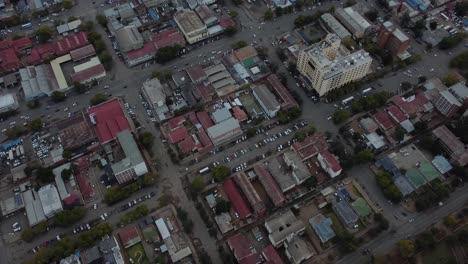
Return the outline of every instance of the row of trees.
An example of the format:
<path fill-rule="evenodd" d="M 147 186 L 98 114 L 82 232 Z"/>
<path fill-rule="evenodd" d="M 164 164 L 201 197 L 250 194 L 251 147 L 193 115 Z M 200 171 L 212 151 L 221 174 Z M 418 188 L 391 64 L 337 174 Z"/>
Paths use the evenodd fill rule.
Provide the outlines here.
<path fill-rule="evenodd" d="M 39 131 L 43 128 L 43 123 L 41 119 L 40 118 L 36 118 L 31 121 L 32 122 L 27 123 L 27 126 L 20 124 L 7 129 L 5 133 L 8 138 L 11 139 L 17 138 L 30 132 L 30 131 L 35 132 Z"/>
<path fill-rule="evenodd" d="M 123 225 L 128 224 L 134 221 L 147 215 L 148 215 L 149 211 L 148 207 L 145 205 L 139 205 L 134 209 L 125 213 L 120 219 L 120 224 Z"/>
<path fill-rule="evenodd" d="M 112 205 L 129 197 L 133 193 L 145 187 L 151 186 L 157 183 L 159 179 L 159 175 L 155 173 L 146 173 L 142 178 L 141 182 L 135 182 L 131 184 L 124 187 L 118 186 L 113 187 L 106 190 L 104 197 L 104 202 L 108 204 L 108 205 Z"/>
<path fill-rule="evenodd" d="M 55 217 L 54 220 L 57 225 L 65 227 L 72 225 L 80 220 L 85 216 L 86 212 L 85 208 L 80 207 L 76 207 L 71 209 L 67 209 L 58 213 Z"/>
<path fill-rule="evenodd" d="M 86 21 L 84 24 L 80 25 L 80 29 L 87 32 L 88 34 L 88 39 L 90 42 L 95 48 L 99 58 L 101 62 L 106 70 L 110 70 L 112 68 L 113 62 L 112 56 L 110 54 L 107 49 L 107 47 L 103 40 L 101 35 L 95 31 L 94 27 L 94 23 L 91 21 Z M 97 17 L 96 20 L 98 20 L 99 21 Z"/>
<path fill-rule="evenodd" d="M 193 232 L 193 227 L 194 225 L 192 220 L 188 218 L 188 213 L 184 210 L 181 208 L 179 207 L 175 210 L 177 210 L 177 215 L 180 220 L 181 220 L 183 228 L 185 233 L 190 234 Z"/>
<path fill-rule="evenodd" d="M 77 238 L 65 237 L 55 243 L 54 245 L 46 247 L 42 247 L 34 256 L 31 260 L 25 263 L 50 263 L 58 261 L 63 258 L 68 256 L 73 253 L 78 249 L 87 248 L 95 244 L 97 240 L 107 235 L 111 234 L 112 230 L 112 226 L 108 223 L 104 223 L 104 222 L 97 225 L 91 229 L 84 231 L 79 234 Z"/>
<path fill-rule="evenodd" d="M 435 179 L 429 184 L 424 186 L 421 192 L 419 192 L 415 198 L 415 206 L 418 211 L 422 211 L 432 207 L 437 206 L 439 202 L 449 197 L 450 191 L 449 186 L 442 183 L 439 179 Z"/>
<path fill-rule="evenodd" d="M 457 33 L 457 34 L 443 38 L 439 44 L 439 48 L 442 50 L 445 50 L 450 49 L 455 47 L 464 40 L 465 36 L 461 33 Z"/>
<path fill-rule="evenodd" d="M 302 112 L 301 108 L 297 107 L 295 107 L 290 109 L 283 111 L 285 110 L 280 110 L 277 115 L 279 123 L 282 124 L 286 124 L 293 121 L 301 116 Z"/>
<path fill-rule="evenodd" d="M 27 242 L 31 242 L 33 239 L 42 234 L 48 231 L 48 224 L 47 222 L 43 222 L 31 228 L 25 228 L 21 234 L 21 239 Z"/>

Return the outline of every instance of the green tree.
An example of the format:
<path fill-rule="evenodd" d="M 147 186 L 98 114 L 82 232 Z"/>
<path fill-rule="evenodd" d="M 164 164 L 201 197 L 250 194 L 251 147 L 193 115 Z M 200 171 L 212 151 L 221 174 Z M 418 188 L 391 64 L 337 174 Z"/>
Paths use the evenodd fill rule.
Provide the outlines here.
<path fill-rule="evenodd" d="M 97 105 L 106 101 L 107 99 L 106 95 L 105 95 L 102 93 L 98 93 L 94 95 L 90 100 L 90 104 L 93 106 Z"/>
<path fill-rule="evenodd" d="M 139 137 L 140 141 L 141 144 L 147 149 L 151 149 L 152 146 L 154 141 L 154 137 L 152 133 L 147 131 L 141 133 Z"/>
<path fill-rule="evenodd" d="M 460 33 L 459 33 L 443 38 L 438 45 L 441 50 L 445 50 L 450 49 L 455 47 L 464 40 L 464 35 Z"/>
<path fill-rule="evenodd" d="M 456 74 L 452 73 L 448 73 L 446 77 L 443 80 L 444 84 L 447 86 L 451 86 L 459 82 L 459 80 Z"/>
<path fill-rule="evenodd" d="M 247 46 L 248 45 L 247 42 L 246 42 L 242 40 L 241 40 L 239 41 L 238 41 L 232 44 L 231 46 L 235 49 L 239 49 Z"/>
<path fill-rule="evenodd" d="M 238 16 L 238 12 L 234 10 L 230 10 L 229 13 L 230 17 L 235 18 Z"/>
<path fill-rule="evenodd" d="M 104 51 L 100 53 L 98 57 L 106 70 L 110 70 L 112 67 L 113 61 L 112 56 L 106 51 Z"/>
<path fill-rule="evenodd" d="M 400 127 L 397 127 L 394 132 L 394 136 L 396 140 L 402 142 L 405 136 L 405 134 L 406 134 L 404 129 Z"/>
<path fill-rule="evenodd" d="M 40 106 L 40 102 L 37 100 L 31 100 L 33 101 L 28 101 L 27 106 L 29 107 L 27 108 L 33 109 L 38 108 Z"/>
<path fill-rule="evenodd" d="M 53 30 L 47 26 L 42 26 L 37 29 L 35 35 L 36 33 L 36 37 L 37 36 L 40 43 L 44 43 L 48 42 L 51 38 L 53 33 Z"/>
<path fill-rule="evenodd" d="M 437 28 L 438 24 L 436 21 L 431 21 L 429 24 L 429 26 L 431 30 L 435 30 Z"/>
<path fill-rule="evenodd" d="M 64 169 L 63 171 L 62 169 L 61 176 L 63 180 L 64 181 L 68 181 L 70 178 L 72 174 L 72 170 L 70 169 Z"/>
<path fill-rule="evenodd" d="M 204 180 L 202 176 L 200 175 L 198 176 L 196 176 L 192 182 L 191 187 L 197 192 L 199 192 L 203 190 L 204 189 L 206 185 Z"/>
<path fill-rule="evenodd" d="M 231 206 L 230 202 L 220 199 L 219 201 L 218 199 L 215 209 L 216 214 L 219 215 L 219 214 L 229 212 Z"/>
<path fill-rule="evenodd" d="M 66 227 L 70 226 L 74 224 L 80 220 L 85 216 L 86 211 L 84 208 L 80 207 L 76 207 L 72 209 L 67 209 L 58 213 L 54 218 L 54 220 L 57 225 Z"/>
<path fill-rule="evenodd" d="M 283 8 L 278 6 L 278 7 L 275 8 L 275 13 L 277 17 L 281 17 L 279 16 L 283 15 L 284 11 Z"/>
<path fill-rule="evenodd" d="M 426 130 L 428 127 L 427 123 L 422 121 L 420 121 L 416 123 L 415 122 L 414 126 L 417 133 L 420 133 Z"/>
<path fill-rule="evenodd" d="M 223 165 L 220 165 L 220 166 L 213 168 L 212 173 L 211 173 L 213 178 L 218 182 L 222 182 L 225 178 L 231 174 L 231 173 L 229 168 Z"/>
<path fill-rule="evenodd" d="M 375 22 L 378 17 L 378 11 L 374 9 L 373 9 L 369 11 L 364 14 L 371 22 Z"/>
<path fill-rule="evenodd" d="M 449 215 L 444 218 L 444 225 L 445 225 L 450 228 L 452 228 L 457 224 L 457 220 L 455 216 L 453 215 Z"/>
<path fill-rule="evenodd" d="M 400 240 L 399 243 L 400 254 L 402 257 L 409 258 L 413 256 L 415 252 L 415 246 L 414 241 L 410 240 Z"/>
<path fill-rule="evenodd" d="M 98 24 L 99 24 L 104 28 L 108 27 L 107 26 L 107 20 L 105 16 L 100 14 L 96 16 L 96 20 Z"/>
<path fill-rule="evenodd" d="M 73 6 L 73 2 L 70 0 L 62 0 L 62 4 L 65 9 L 71 9 Z"/>
<path fill-rule="evenodd" d="M 65 100 L 66 98 L 66 94 L 64 92 L 58 91 L 54 91 L 51 95 L 51 99 L 55 102 L 61 102 Z"/>
<path fill-rule="evenodd" d="M 36 132 L 42 129 L 42 120 L 40 118 L 36 118 L 31 121 L 30 126 L 31 130 Z"/>
<path fill-rule="evenodd" d="M 236 34 L 238 30 L 237 29 L 235 26 L 229 26 L 224 30 L 226 31 L 224 31 L 227 36 L 232 36 Z"/>
<path fill-rule="evenodd" d="M 143 177 L 143 185 L 147 187 L 148 186 L 152 186 L 158 183 L 160 177 L 158 173 L 147 172 Z"/>
<path fill-rule="evenodd" d="M 178 45 L 173 45 L 175 46 L 170 46 L 164 47 L 158 50 L 156 54 L 156 60 L 157 62 L 162 64 L 170 61 L 174 59 L 178 56 L 181 49 L 182 48 Z"/>
<path fill-rule="evenodd" d="M 125 199 L 130 196 L 131 192 L 127 189 L 119 187 L 113 187 L 106 190 L 104 197 L 104 200 L 106 204 L 111 205 L 116 203 L 120 201 Z"/>
<path fill-rule="evenodd" d="M 335 111 L 332 117 L 333 122 L 336 124 L 340 124 L 344 122 L 350 118 L 351 116 L 351 112 L 347 110 L 346 110 L 339 109 Z"/>
<path fill-rule="evenodd" d="M 407 28 L 408 27 L 411 20 L 410 16 L 409 16 L 408 12 L 406 12 L 401 16 L 400 20 L 400 24 L 403 28 Z"/>
<path fill-rule="evenodd" d="M 455 12 L 459 17 L 463 17 L 467 14 L 468 8 L 468 1 L 459 1 L 461 2 L 456 2 L 455 7 Z"/>
<path fill-rule="evenodd" d="M 87 87 L 84 85 L 78 82 L 74 82 L 73 85 L 75 91 L 79 94 L 83 94 L 87 91 Z"/>
<path fill-rule="evenodd" d="M 358 152 L 354 157 L 355 162 L 360 163 L 372 161 L 374 154 L 373 155 L 372 151 L 366 149 Z"/>
<path fill-rule="evenodd" d="M 51 168 L 47 168 L 39 167 L 41 168 L 37 169 L 36 173 L 38 180 L 42 183 L 49 183 L 53 181 L 54 181 L 54 175 Z"/>
<path fill-rule="evenodd" d="M 271 9 L 267 9 L 263 15 L 263 19 L 266 19 L 264 20 L 269 21 L 273 19 L 273 15 L 274 15 L 273 11 Z"/>

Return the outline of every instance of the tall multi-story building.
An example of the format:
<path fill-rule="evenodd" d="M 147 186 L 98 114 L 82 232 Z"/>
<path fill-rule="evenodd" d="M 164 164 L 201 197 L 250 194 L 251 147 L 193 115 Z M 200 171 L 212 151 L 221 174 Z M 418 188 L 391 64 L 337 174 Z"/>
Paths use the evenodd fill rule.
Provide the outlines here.
<path fill-rule="evenodd" d="M 377 39 L 377 43 L 380 48 L 384 48 L 390 51 L 394 55 L 396 56 L 406 51 L 410 43 L 410 40 L 408 36 L 391 22 L 387 20 L 382 26 L 379 32 Z"/>
<path fill-rule="evenodd" d="M 360 79 L 364 77 L 368 74 L 372 61 L 372 59 L 366 51 L 360 50 L 347 55 L 342 55 L 339 51 L 341 44 L 340 38 L 334 34 L 328 34 L 325 39 L 303 50 L 299 53 L 297 65 L 298 71 L 303 75 L 307 77 L 311 84 L 313 89 L 321 96 L 332 90 L 340 87 L 346 84 Z"/>

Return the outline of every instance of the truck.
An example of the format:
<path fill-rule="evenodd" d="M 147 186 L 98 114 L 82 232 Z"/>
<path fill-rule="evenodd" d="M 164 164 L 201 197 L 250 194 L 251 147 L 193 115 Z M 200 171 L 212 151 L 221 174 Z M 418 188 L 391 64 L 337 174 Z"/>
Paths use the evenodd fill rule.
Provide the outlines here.
<path fill-rule="evenodd" d="M 13 151 L 14 150 L 10 149 L 8 155 L 9 153 L 9 155 L 8 159 L 11 160 L 15 159 L 14 158 Z"/>
<path fill-rule="evenodd" d="M 20 145 L 19 149 L 20 147 L 20 154 L 23 155 L 24 155 L 24 149 L 23 145 Z"/>
<path fill-rule="evenodd" d="M 21 28 L 24 29 L 32 29 L 32 23 L 31 22 L 21 25 Z"/>
<path fill-rule="evenodd" d="M 342 103 L 343 106 L 348 104 L 352 102 L 354 100 L 354 96 L 350 96 L 352 97 L 349 97 L 343 100 Z"/>
<path fill-rule="evenodd" d="M 20 155 L 20 151 L 19 147 L 16 147 L 15 152 L 16 152 L 16 156 L 19 157 Z"/>
<path fill-rule="evenodd" d="M 363 96 L 371 92 L 373 89 L 374 88 L 370 87 L 365 89 L 361 92 L 361 96 L 362 94 Z"/>

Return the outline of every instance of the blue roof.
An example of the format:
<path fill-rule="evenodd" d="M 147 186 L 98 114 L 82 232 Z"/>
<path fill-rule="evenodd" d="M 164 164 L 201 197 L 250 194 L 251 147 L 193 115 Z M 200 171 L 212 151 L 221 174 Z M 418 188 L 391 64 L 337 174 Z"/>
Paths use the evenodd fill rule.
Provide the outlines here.
<path fill-rule="evenodd" d="M 339 217 L 342 221 L 344 221 L 346 225 L 349 225 L 356 222 L 358 220 L 358 216 L 357 215 L 351 207 L 345 200 L 340 201 L 334 205 L 335 212 Z"/>
<path fill-rule="evenodd" d="M 446 158 L 440 155 L 437 155 L 432 161 L 432 163 L 437 170 L 441 173 L 444 174 L 448 172 L 453 168 L 452 166 Z"/>
<path fill-rule="evenodd" d="M 18 138 L 18 139 L 10 141 L 0 146 L 0 151 L 4 151 L 8 149 L 17 145 L 22 144 L 23 140 L 20 138 Z"/>
<path fill-rule="evenodd" d="M 149 8 L 151 9 L 148 9 L 148 12 L 150 16 L 151 16 L 154 21 L 155 21 L 159 20 L 159 16 L 158 16 L 153 8 Z"/>
<path fill-rule="evenodd" d="M 329 240 L 335 236 L 335 231 L 331 228 L 332 222 L 333 221 L 329 218 L 324 217 L 322 214 L 319 214 L 309 219 L 309 222 L 312 227 L 323 243 L 327 242 Z"/>
<path fill-rule="evenodd" d="M 348 189 L 344 189 L 344 188 L 340 190 L 342 194 L 348 198 L 352 198 L 351 197 L 348 191 L 346 190 Z"/>
<path fill-rule="evenodd" d="M 377 161 L 376 164 L 378 167 L 382 167 L 387 171 L 392 174 L 393 177 L 397 177 L 401 176 L 401 174 L 400 170 L 387 155 Z"/>

